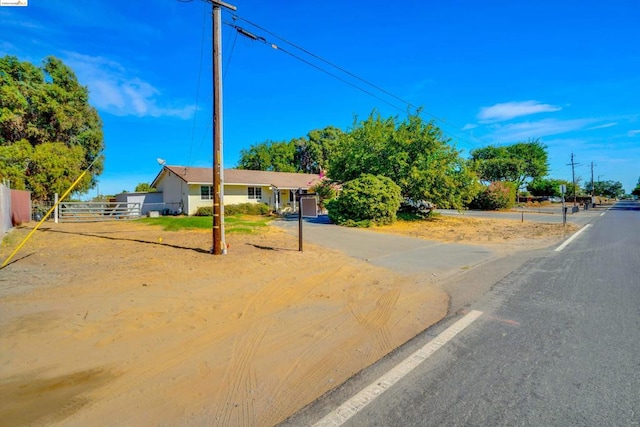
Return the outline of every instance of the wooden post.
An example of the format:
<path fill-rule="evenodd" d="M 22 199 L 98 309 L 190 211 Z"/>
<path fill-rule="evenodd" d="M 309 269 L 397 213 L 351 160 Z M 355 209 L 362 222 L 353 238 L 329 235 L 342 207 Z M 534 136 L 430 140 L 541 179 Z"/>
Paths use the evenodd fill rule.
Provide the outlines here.
<path fill-rule="evenodd" d="M 222 127 L 223 123 L 222 116 L 222 63 L 221 40 L 221 6 L 235 11 L 236 7 L 217 0 L 208 0 L 212 3 L 213 60 L 213 177 L 212 182 L 213 204 L 213 241 L 212 254 L 217 255 L 226 254 L 226 246 L 224 232 L 224 203 L 223 194 L 224 188 L 222 162 L 223 147 L 222 138 Z"/>

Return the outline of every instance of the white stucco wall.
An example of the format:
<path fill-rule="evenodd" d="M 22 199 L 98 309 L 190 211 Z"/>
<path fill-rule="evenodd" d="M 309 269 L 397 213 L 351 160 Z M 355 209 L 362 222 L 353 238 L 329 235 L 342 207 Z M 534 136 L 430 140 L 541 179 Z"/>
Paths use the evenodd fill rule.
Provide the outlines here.
<path fill-rule="evenodd" d="M 183 202 L 185 214 L 194 215 L 197 211 L 199 207 L 211 207 L 214 201 L 210 199 L 201 200 L 201 186 L 206 184 L 191 184 L 187 185 L 183 180 L 169 171 L 157 184 L 157 190 L 163 194 L 163 202 L 169 207 L 170 205 L 177 208 L 179 203 Z M 259 186 L 261 189 L 261 199 L 248 199 L 248 185 L 232 185 L 228 184 L 224 186 L 224 204 L 229 205 L 245 203 L 264 203 L 273 208 L 274 206 L 274 198 L 273 191 L 267 186 Z M 280 209 L 284 207 L 293 205 L 289 200 L 290 189 L 280 189 L 280 202 L 278 206 Z"/>
<path fill-rule="evenodd" d="M 248 186 L 244 185 L 225 185 L 224 190 L 224 204 L 228 205 L 244 203 L 268 203 L 271 196 L 271 190 L 267 187 L 258 187 L 262 189 L 261 198 L 259 199 L 249 199 L 248 194 Z"/>
<path fill-rule="evenodd" d="M 199 207 L 209 207 L 213 206 L 213 199 L 201 199 L 201 185 L 197 184 L 193 184 L 188 186 L 188 207 L 189 205 L 188 215 L 194 215 L 197 211 Z"/>

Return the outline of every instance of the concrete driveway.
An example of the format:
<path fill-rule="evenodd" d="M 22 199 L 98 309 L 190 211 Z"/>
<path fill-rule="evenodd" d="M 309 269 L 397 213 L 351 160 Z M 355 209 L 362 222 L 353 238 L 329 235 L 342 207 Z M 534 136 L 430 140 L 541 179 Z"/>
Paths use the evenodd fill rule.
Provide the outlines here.
<path fill-rule="evenodd" d="M 329 223 L 327 215 L 312 219 L 303 219 L 303 242 L 339 250 L 350 256 L 364 260 L 374 265 L 387 268 L 405 274 L 427 274 L 431 276 L 445 277 L 477 265 L 495 257 L 495 253 L 489 249 L 476 245 L 444 243 L 422 239 L 382 233 L 364 229 L 342 227 Z M 274 223 L 292 234 L 298 235 L 298 222 L 297 217 L 278 220 Z"/>

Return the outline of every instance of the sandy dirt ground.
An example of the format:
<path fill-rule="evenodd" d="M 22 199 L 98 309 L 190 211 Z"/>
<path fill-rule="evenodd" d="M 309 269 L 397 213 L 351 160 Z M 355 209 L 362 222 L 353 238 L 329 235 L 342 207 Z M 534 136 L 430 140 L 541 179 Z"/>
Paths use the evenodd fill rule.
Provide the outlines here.
<path fill-rule="evenodd" d="M 253 426 L 274 425 L 444 317 L 447 312 L 448 296 L 429 278 L 402 276 L 347 257 L 338 252 L 307 244 L 303 253 L 297 252 L 297 238 L 275 228 L 260 235 L 230 235 L 228 256 L 210 256 L 211 232 L 194 231 L 170 232 L 135 222 L 43 225 L 0 275 L 0 425 L 222 425 Z M 472 235 L 478 224 L 464 223 L 455 224 L 444 219 L 430 224 L 430 238 L 469 243 L 473 241 L 495 245 L 515 237 Z M 0 260 L 4 260 L 31 229 L 25 226 L 7 235 L 0 250 Z M 549 245 L 564 233 L 556 228 L 528 243 Z M 383 230 L 419 236 L 427 233 L 412 225 Z"/>
<path fill-rule="evenodd" d="M 446 242 L 480 245 L 490 248 L 498 254 L 505 255 L 521 250 L 537 249 L 550 246 L 560 239 L 568 236 L 580 228 L 575 224 L 569 222 L 564 227 L 558 224 L 527 221 L 496 219 L 465 218 L 446 216 L 441 215 L 427 220 L 411 222 L 402 221 L 388 226 L 376 227 L 371 230 Z M 500 212 L 496 212 L 496 217 L 499 218 Z"/>

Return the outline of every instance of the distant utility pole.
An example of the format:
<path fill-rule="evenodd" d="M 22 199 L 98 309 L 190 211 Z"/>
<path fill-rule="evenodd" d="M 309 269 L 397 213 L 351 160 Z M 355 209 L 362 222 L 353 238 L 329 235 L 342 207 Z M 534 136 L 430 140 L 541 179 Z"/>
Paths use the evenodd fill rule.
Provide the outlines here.
<path fill-rule="evenodd" d="M 592 197 L 595 195 L 594 182 L 594 164 L 592 160 L 591 165 L 591 195 Z"/>
<path fill-rule="evenodd" d="M 222 163 L 223 146 L 222 137 L 223 116 L 222 101 L 222 81 L 221 16 L 221 6 L 235 12 L 236 7 L 218 0 L 205 0 L 212 4 L 212 20 L 213 46 L 212 50 L 213 62 L 213 180 L 212 184 L 213 200 L 213 241 L 212 254 L 217 255 L 226 254 L 226 246 L 224 232 L 224 187 Z"/>
<path fill-rule="evenodd" d="M 571 165 L 572 169 L 572 176 L 573 188 L 574 202 L 574 206 L 578 205 L 577 204 L 576 190 L 575 171 L 575 166 L 579 165 L 580 164 L 574 162 L 574 153 L 571 153 L 571 163 L 566 165 Z"/>

